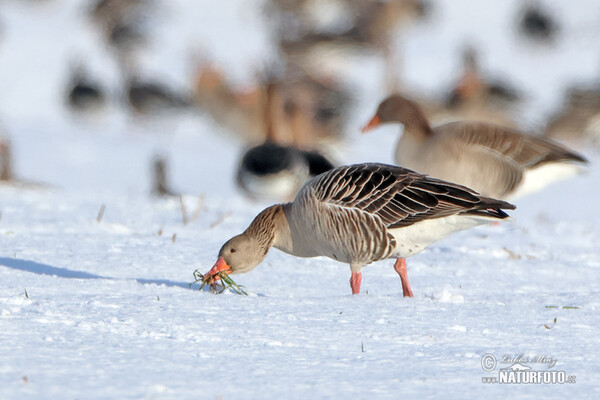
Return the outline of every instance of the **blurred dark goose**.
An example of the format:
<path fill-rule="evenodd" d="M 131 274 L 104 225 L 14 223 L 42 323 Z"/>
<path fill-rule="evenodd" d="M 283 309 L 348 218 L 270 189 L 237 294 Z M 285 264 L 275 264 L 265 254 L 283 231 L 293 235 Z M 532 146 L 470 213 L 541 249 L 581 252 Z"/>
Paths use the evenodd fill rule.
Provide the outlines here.
<path fill-rule="evenodd" d="M 469 188 L 426 176 L 401 167 L 371 163 L 338 167 L 308 181 L 298 193 L 293 202 L 271 206 L 262 211 L 243 233 L 232 238 L 222 246 L 216 263 L 206 276 L 211 277 L 223 271 L 227 273 L 243 273 L 252 270 L 263 260 L 271 246 L 297 257 L 311 257 L 324 256 L 349 264 L 351 271 L 350 283 L 353 295 L 360 292 L 363 267 L 371 262 L 392 258 L 397 258 L 394 268 L 400 275 L 404 296 L 413 297 L 407 275 L 405 258 L 417 254 L 433 243 L 455 232 L 509 216 L 502 209 L 514 209 L 513 204 L 481 196 Z"/>
<path fill-rule="evenodd" d="M 167 86 L 154 82 L 146 82 L 138 80 L 129 80 L 126 85 L 126 91 L 127 101 L 133 110 L 141 114 L 150 114 L 176 110 L 188 107 L 191 105 L 190 99 L 183 95 L 176 92 Z"/>
<path fill-rule="evenodd" d="M 462 121 L 449 123 L 432 128 L 420 108 L 417 104 L 399 95 L 392 95 L 382 102 L 370 122 L 363 129 L 363 133 L 384 123 L 402 123 L 404 130 L 395 150 L 395 163 L 438 178 L 458 183 L 472 188 L 484 195 L 506 199 L 513 199 L 541 189 L 550 183 L 575 175 L 587 161 L 584 157 L 556 142 L 545 138 L 525 134 L 514 129 L 483 122 Z"/>
<path fill-rule="evenodd" d="M 519 21 L 519 31 L 525 36 L 533 40 L 549 42 L 554 40 L 559 29 L 558 24 L 548 10 L 544 8 L 541 4 L 530 4 L 521 12 L 522 14 Z"/>
<path fill-rule="evenodd" d="M 148 36 L 144 26 L 142 24 L 135 21 L 132 22 L 126 21 L 113 25 L 106 33 L 107 39 L 110 44 L 123 51 L 131 51 L 140 46 L 146 43 Z"/>
<path fill-rule="evenodd" d="M 266 143 L 250 148 L 244 155 L 238 169 L 237 176 L 237 182 L 240 188 L 249 196 L 258 199 L 262 198 L 286 200 L 292 198 L 300 187 L 311 177 L 318 175 L 333 168 L 333 164 L 321 154 L 315 151 L 304 151 L 291 146 L 279 145 L 271 142 Z"/>
<path fill-rule="evenodd" d="M 72 110 L 80 112 L 94 111 L 103 108 L 106 102 L 104 91 L 98 83 L 87 77 L 80 71 L 77 71 L 73 75 L 69 84 L 67 95 L 67 102 Z"/>

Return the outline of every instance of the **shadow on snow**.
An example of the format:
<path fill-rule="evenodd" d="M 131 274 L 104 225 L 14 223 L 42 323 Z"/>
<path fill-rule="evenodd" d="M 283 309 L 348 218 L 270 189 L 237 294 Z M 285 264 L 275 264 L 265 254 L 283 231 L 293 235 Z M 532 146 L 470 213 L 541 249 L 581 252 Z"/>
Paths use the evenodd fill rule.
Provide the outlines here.
<path fill-rule="evenodd" d="M 55 276 L 70 279 L 95 279 L 118 280 L 131 280 L 127 278 L 117 278 L 98 275 L 82 271 L 78 271 L 39 263 L 33 261 L 14 258 L 4 258 L 0 257 L 0 265 L 10 268 L 42 275 Z M 188 289 L 198 289 L 199 285 L 191 285 L 188 283 L 162 279 L 155 279 L 133 278 L 137 282 L 141 284 L 149 284 L 164 285 L 170 287 L 178 287 Z"/>

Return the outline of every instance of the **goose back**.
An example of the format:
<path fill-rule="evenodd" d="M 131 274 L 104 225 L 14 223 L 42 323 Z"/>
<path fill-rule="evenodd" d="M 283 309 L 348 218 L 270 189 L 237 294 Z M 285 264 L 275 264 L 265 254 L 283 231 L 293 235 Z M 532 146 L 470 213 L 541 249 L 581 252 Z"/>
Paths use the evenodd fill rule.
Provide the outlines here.
<path fill-rule="evenodd" d="M 426 142 L 418 142 L 409 134 L 404 134 L 398 143 L 396 153 L 396 162 L 437 177 L 472 187 L 486 195 L 496 197 L 506 197 L 515 193 L 523 182 L 526 174 L 531 170 L 554 163 L 564 164 L 570 169 L 572 163 L 583 163 L 587 161 L 582 156 L 555 142 L 539 137 L 524 134 L 515 130 L 492 124 L 480 122 L 453 122 L 434 128 L 434 135 Z"/>

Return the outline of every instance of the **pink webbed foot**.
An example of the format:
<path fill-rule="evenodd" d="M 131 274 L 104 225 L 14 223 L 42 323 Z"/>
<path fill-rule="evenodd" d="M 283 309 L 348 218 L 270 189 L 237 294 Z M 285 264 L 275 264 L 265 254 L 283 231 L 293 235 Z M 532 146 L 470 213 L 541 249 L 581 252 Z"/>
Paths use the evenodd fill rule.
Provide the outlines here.
<path fill-rule="evenodd" d="M 398 258 L 394 264 L 394 268 L 399 275 L 401 280 L 403 292 L 403 297 L 414 297 L 411 289 L 407 275 L 406 261 L 405 258 Z"/>
<path fill-rule="evenodd" d="M 360 289 L 362 277 L 362 273 L 360 272 L 352 272 L 352 274 L 350 280 L 350 285 L 352 290 L 352 294 L 358 294 L 360 293 Z"/>

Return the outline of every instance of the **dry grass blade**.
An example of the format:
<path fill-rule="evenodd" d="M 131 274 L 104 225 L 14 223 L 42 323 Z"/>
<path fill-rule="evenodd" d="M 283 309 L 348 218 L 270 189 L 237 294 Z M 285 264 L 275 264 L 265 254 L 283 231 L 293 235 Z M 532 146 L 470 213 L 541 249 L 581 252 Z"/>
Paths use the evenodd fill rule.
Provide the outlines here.
<path fill-rule="evenodd" d="M 106 207 L 105 204 L 102 204 L 96 219 L 98 223 L 100 223 L 103 217 L 105 210 Z"/>
<path fill-rule="evenodd" d="M 181 213 L 182 215 L 182 219 L 183 225 L 187 225 L 188 223 L 187 209 L 184 200 L 183 195 L 180 195 L 179 197 Z"/>
<path fill-rule="evenodd" d="M 197 283 L 201 283 L 200 284 L 199 290 L 203 290 L 204 286 L 208 285 L 209 291 L 216 294 L 220 294 L 229 289 L 235 293 L 239 295 L 247 295 L 247 293 L 244 289 L 244 287 L 239 285 L 235 283 L 229 275 L 224 271 L 220 271 L 217 275 L 221 280 L 216 280 L 214 275 L 210 276 L 200 273 L 199 270 L 195 270 L 193 274 L 195 279 L 194 282 L 190 283 L 190 286 Z"/>

